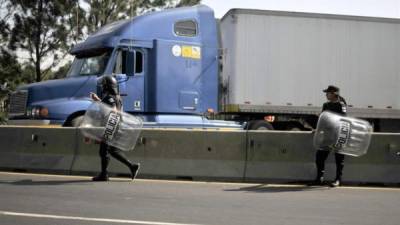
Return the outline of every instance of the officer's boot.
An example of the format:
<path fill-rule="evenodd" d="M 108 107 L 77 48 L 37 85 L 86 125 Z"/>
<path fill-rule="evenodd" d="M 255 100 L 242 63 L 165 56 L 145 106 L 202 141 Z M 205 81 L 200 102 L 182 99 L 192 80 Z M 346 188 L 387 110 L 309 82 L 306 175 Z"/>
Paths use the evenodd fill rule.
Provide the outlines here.
<path fill-rule="evenodd" d="M 324 179 L 323 174 L 324 176 L 324 171 L 319 168 L 317 168 L 317 174 L 316 178 L 312 181 L 306 184 L 309 186 L 319 186 L 324 184 Z"/>
<path fill-rule="evenodd" d="M 103 155 L 101 158 L 101 170 L 100 174 L 92 178 L 92 181 L 107 181 L 109 180 L 107 168 L 108 168 L 109 161 L 110 159 L 108 155 Z"/>
<path fill-rule="evenodd" d="M 131 178 L 133 181 L 136 177 L 140 168 L 140 164 L 138 162 L 137 164 L 133 164 L 130 168 L 131 172 Z"/>
<path fill-rule="evenodd" d="M 127 166 L 130 170 L 131 174 L 131 178 L 133 181 L 136 177 L 140 167 L 140 164 L 134 164 L 129 160 L 127 158 L 120 150 L 113 150 L 115 151 L 110 151 L 110 154 L 116 159 Z"/>
<path fill-rule="evenodd" d="M 100 173 L 100 174 L 92 178 L 92 181 L 108 181 L 109 179 L 108 175 L 106 174 Z"/>
<path fill-rule="evenodd" d="M 325 184 L 324 179 L 325 163 L 326 160 L 329 154 L 329 151 L 319 150 L 316 153 L 316 162 L 317 174 L 316 178 L 312 183 L 311 181 L 311 185 L 323 185 Z"/>
<path fill-rule="evenodd" d="M 336 176 L 335 180 L 331 183 L 330 182 L 330 187 L 336 187 L 341 186 L 342 174 L 342 169 L 338 168 L 337 169 Z"/>
<path fill-rule="evenodd" d="M 342 177 L 344 165 L 344 155 L 336 153 L 335 155 L 336 169 L 336 176 L 335 181 L 330 184 L 331 187 L 336 187 L 341 186 Z"/>
<path fill-rule="evenodd" d="M 324 182 L 324 170 L 322 170 L 318 169 L 317 174 L 315 181 L 316 183 L 322 185 Z"/>

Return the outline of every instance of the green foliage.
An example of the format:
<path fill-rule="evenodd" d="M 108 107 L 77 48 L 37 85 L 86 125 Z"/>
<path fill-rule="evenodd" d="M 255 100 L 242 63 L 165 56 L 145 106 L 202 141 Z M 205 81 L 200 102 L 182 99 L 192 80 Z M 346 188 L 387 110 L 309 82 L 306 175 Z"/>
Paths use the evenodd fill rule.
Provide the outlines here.
<path fill-rule="evenodd" d="M 26 83 L 32 83 L 34 80 L 32 74 L 34 74 L 35 69 L 29 65 L 20 65 L 17 60 L 15 55 L 7 51 L 4 48 L 0 50 L 0 124 L 5 122 L 7 107 L 7 98 L 9 93 L 15 90 L 17 86 Z"/>
<path fill-rule="evenodd" d="M 100 27 L 117 20 L 129 18 L 151 11 L 198 4 L 201 0 L 83 0 L 86 4 L 82 4 L 82 0 L 20 0 L 16 1 L 10 0 L 0 0 L 0 85 L 7 83 L 9 88 L 13 89 L 20 84 L 54 78 L 61 78 L 65 76 L 68 70 L 70 63 L 60 67 L 57 71 L 53 71 L 56 65 L 62 61 L 72 46 L 82 41 L 84 37 L 100 28 Z"/>
<path fill-rule="evenodd" d="M 74 10 L 77 5 L 77 0 L 21 0 L 17 1 L 9 1 L 10 7 L 16 9 L 12 21 L 13 26 L 11 30 L 8 46 L 11 50 L 20 50 L 25 51 L 28 55 L 28 62 L 35 67 L 36 81 L 41 81 L 43 76 L 65 56 L 73 38 L 77 39 L 81 32 L 79 31 L 74 33 Z M 43 60 L 50 61 L 50 65 L 43 69 Z"/>
<path fill-rule="evenodd" d="M 83 0 L 89 5 L 89 9 L 87 17 L 87 24 L 88 32 L 91 33 L 95 31 L 99 28 L 111 22 L 118 20 L 130 18 L 144 13 L 150 11 L 158 10 L 168 8 L 194 5 L 200 3 L 200 0 L 178 0 L 180 1 L 172 0 Z"/>
<path fill-rule="evenodd" d="M 6 83 L 9 85 L 14 85 L 18 82 L 19 84 L 18 79 L 20 79 L 20 76 L 22 69 L 18 62 L 17 61 L 15 56 L 4 49 L 0 49 L 0 85 L 4 85 Z"/>
<path fill-rule="evenodd" d="M 87 25 L 88 33 L 92 33 L 100 27 L 105 25 L 113 21 L 124 19 L 126 18 L 126 13 L 129 12 L 129 6 L 128 1 L 114 0 L 84 0 L 89 6 L 87 17 Z"/>
<path fill-rule="evenodd" d="M 71 62 L 66 63 L 64 66 L 63 66 L 58 69 L 58 70 L 53 73 L 52 73 L 51 77 L 54 79 L 58 79 L 65 78 L 69 69 L 71 65 Z"/>
<path fill-rule="evenodd" d="M 177 3 L 177 7 L 188 6 L 192 6 L 200 3 L 201 0 L 180 0 L 178 4 Z"/>

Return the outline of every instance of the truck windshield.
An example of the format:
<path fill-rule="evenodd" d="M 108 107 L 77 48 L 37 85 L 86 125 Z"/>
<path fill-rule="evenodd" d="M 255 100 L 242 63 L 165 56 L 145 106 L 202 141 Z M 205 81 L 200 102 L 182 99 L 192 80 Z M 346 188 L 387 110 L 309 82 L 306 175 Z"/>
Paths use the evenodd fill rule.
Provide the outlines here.
<path fill-rule="evenodd" d="M 105 69 L 111 54 L 110 52 L 107 52 L 100 55 L 93 56 L 87 57 L 76 57 L 73 62 L 67 74 L 67 77 L 83 76 L 98 75 L 103 73 Z"/>

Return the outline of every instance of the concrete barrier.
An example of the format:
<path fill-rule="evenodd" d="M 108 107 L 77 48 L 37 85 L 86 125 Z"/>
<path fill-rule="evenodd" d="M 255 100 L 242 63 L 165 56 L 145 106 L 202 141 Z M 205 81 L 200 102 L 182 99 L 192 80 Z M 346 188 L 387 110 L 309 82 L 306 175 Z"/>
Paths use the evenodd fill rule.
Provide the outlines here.
<path fill-rule="evenodd" d="M 245 159 L 246 152 L 245 149 L 245 132 L 238 131 L 234 132 L 218 131 L 170 131 L 154 130 L 142 134 L 146 141 L 144 148 L 144 155 L 145 161 L 142 173 L 150 175 L 172 175 L 178 177 L 210 178 L 242 180 L 244 175 Z"/>
<path fill-rule="evenodd" d="M 144 129 L 141 134 L 140 142 L 134 151 L 127 152 L 127 156 L 133 161 L 141 163 L 140 177 L 149 177 L 190 178 L 196 179 L 248 181 L 259 181 L 263 182 L 278 181 L 301 181 L 312 180 L 315 176 L 315 151 L 312 145 L 312 134 L 308 132 L 242 131 L 181 130 L 159 129 Z M 0 168 L 12 169 L 58 171 L 69 173 L 96 172 L 100 171 L 100 159 L 98 155 L 99 144 L 86 144 L 84 138 L 78 129 L 66 128 L 0 127 Z M 373 134 L 371 144 L 367 154 L 358 158 L 346 156 L 343 181 L 352 182 L 400 183 L 400 134 Z M 121 174 L 129 174 L 129 169 L 112 159 L 109 172 Z M 335 172 L 334 158 L 332 153 L 327 160 L 327 179 L 333 179 Z"/>
<path fill-rule="evenodd" d="M 344 175 L 344 179 L 350 181 L 371 183 L 369 182 L 378 183 L 395 183 L 400 184 L 400 134 L 393 134 L 375 133 L 372 137 L 370 146 L 366 155 L 357 158 L 353 157 L 347 157 L 345 164 Z"/>
<path fill-rule="evenodd" d="M 45 170 L 54 171 L 69 172 L 75 155 L 76 143 L 76 129 L 70 128 L 54 128 L 50 129 L 46 128 L 26 127 L 27 128 L 15 127 L 2 127 L 0 130 L 1 150 L 0 152 L 1 156 L 0 167 L 11 169 L 34 170 Z"/>
<path fill-rule="evenodd" d="M 270 180 L 289 181 L 303 181 L 315 179 L 316 174 L 315 163 L 315 150 L 312 145 L 313 134 L 309 132 L 302 132 L 250 131 L 248 134 L 248 154 L 245 177 L 247 181 L 266 181 Z M 346 156 L 343 179 L 346 182 L 366 182 L 389 183 L 400 183 L 400 158 L 398 154 L 400 151 L 400 134 L 374 134 L 367 154 L 361 157 L 356 157 Z M 333 180 L 335 175 L 334 153 L 330 155 L 326 163 L 326 180 Z"/>
<path fill-rule="evenodd" d="M 310 132 L 288 132 L 266 131 L 248 131 L 247 152 L 246 175 L 246 181 L 263 181 L 267 180 L 292 181 L 311 180 L 314 176 L 314 165 L 313 160 L 315 153 L 312 144 L 312 136 Z"/>
<path fill-rule="evenodd" d="M 0 168 L 11 169 L 21 169 L 21 159 L 24 147 L 22 141 L 21 143 L 23 130 L 17 127 L 1 127 L 0 132 Z"/>
<path fill-rule="evenodd" d="M 153 177 L 177 177 L 198 179 L 205 178 L 242 180 L 244 175 L 245 157 L 245 132 L 203 131 L 181 130 L 168 130 L 144 129 L 141 134 L 140 138 L 141 142 L 136 146 L 135 150 L 126 153 L 130 160 L 141 163 L 141 167 L 140 176 Z M 100 162 L 98 154 L 99 145 L 89 144 L 85 144 L 79 140 L 78 149 L 78 154 L 72 168 L 73 173 L 81 171 L 90 172 L 99 171 L 100 167 Z M 117 173 L 128 173 L 127 168 L 112 159 L 110 167 L 110 172 Z M 83 136 L 79 136 L 79 139 L 83 140 Z"/>

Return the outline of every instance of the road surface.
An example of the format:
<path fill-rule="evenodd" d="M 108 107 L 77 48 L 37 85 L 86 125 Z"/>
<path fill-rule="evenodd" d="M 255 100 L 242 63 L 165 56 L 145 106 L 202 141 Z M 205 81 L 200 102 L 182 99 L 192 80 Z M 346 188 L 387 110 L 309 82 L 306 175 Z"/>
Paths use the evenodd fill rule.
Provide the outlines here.
<path fill-rule="evenodd" d="M 112 178 L 110 182 L 95 183 L 90 181 L 90 177 L 29 174 L 0 172 L 0 225 L 68 225 L 133 224 L 176 225 L 188 224 L 217 225 L 287 224 L 306 225 L 320 224 L 333 225 L 343 224 L 350 225 L 375 225 L 379 224 L 390 225 L 398 225 L 400 221 L 400 188 L 342 187 L 338 188 L 318 187 L 310 187 L 299 185 L 247 184 L 239 183 L 218 183 L 151 180 L 136 180 L 132 182 L 128 179 Z"/>

